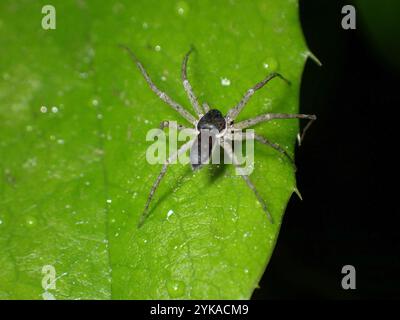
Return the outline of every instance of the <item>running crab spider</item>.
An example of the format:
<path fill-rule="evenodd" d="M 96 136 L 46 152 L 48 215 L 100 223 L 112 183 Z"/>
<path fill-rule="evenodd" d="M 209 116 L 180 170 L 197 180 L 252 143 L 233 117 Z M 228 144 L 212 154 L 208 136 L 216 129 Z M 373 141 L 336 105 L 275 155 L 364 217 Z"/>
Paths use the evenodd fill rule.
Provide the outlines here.
<path fill-rule="evenodd" d="M 149 193 L 145 207 L 139 221 L 138 227 L 141 227 L 149 214 L 149 207 L 152 199 L 162 179 L 165 175 L 169 164 L 190 149 L 190 160 L 193 170 L 200 168 L 203 164 L 207 164 L 212 152 L 212 148 L 207 148 L 206 152 L 201 153 L 200 141 L 200 131 L 210 131 L 211 136 L 216 137 L 216 143 L 223 148 L 231 159 L 234 166 L 238 167 L 239 165 L 232 148 L 231 143 L 226 142 L 236 139 L 244 140 L 252 139 L 272 148 L 283 154 L 292 164 L 295 167 L 293 159 L 290 156 L 282 147 L 255 133 L 251 134 L 241 132 L 241 130 L 251 127 L 257 124 L 275 119 L 305 119 L 309 120 L 301 135 L 298 135 L 298 141 L 300 146 L 308 127 L 317 119 L 315 115 L 300 114 L 270 113 L 260 115 L 256 117 L 235 123 L 236 118 L 246 105 L 255 92 L 263 87 L 271 80 L 275 78 L 279 78 L 289 84 L 291 83 L 280 74 L 275 72 L 270 74 L 247 91 L 237 105 L 230 109 L 225 118 L 219 110 L 210 108 L 206 103 L 200 105 L 197 98 L 187 77 L 187 65 L 188 59 L 193 49 L 192 47 L 185 55 L 182 63 L 181 74 L 184 89 L 197 116 L 196 118 L 179 104 L 173 100 L 165 93 L 160 90 L 153 82 L 144 67 L 132 51 L 127 46 L 121 45 L 122 48 L 126 50 L 138 68 L 153 92 L 162 100 L 175 110 L 193 126 L 193 130 L 196 134 L 193 139 L 185 143 L 172 155 L 167 159 L 162 168 Z M 271 223 L 273 223 L 273 219 L 264 200 L 259 193 L 250 179 L 248 175 L 241 175 L 248 187 L 252 190 L 262 207 Z M 168 121 L 161 122 L 161 128 L 168 127 L 169 123 Z M 178 131 L 186 127 L 178 125 Z M 234 133 L 241 133 L 238 135 Z"/>

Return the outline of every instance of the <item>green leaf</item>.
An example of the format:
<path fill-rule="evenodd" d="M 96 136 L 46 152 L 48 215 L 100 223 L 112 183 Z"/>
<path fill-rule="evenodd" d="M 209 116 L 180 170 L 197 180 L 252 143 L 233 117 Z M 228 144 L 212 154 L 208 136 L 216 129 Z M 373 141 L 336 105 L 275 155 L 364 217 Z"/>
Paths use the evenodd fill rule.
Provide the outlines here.
<path fill-rule="evenodd" d="M 276 223 L 270 223 L 254 195 L 230 165 L 217 168 L 208 166 L 193 174 L 189 166 L 172 165 L 156 193 L 149 217 L 141 229 L 136 227 L 151 187 L 162 166 L 147 164 L 145 153 L 151 142 L 145 141 L 146 133 L 164 120 L 175 120 L 188 126 L 182 118 L 153 94 L 126 53 L 118 47 L 119 42 L 128 45 L 142 61 L 156 84 L 173 98 L 192 112 L 180 80 L 180 67 L 183 56 L 193 44 L 196 49 L 189 62 L 189 77 L 200 100 L 225 113 L 238 102 L 247 89 L 273 71 L 279 71 L 292 82 L 290 87 L 277 78 L 255 94 L 238 120 L 269 112 L 297 113 L 301 75 L 308 53 L 300 28 L 297 0 L 220 1 L 73 1 L 52 1 L 57 13 L 56 30 L 43 30 L 41 8 L 47 1 L 3 1 L 0 5 L 0 169 L 2 173 L 0 184 L 0 298 L 40 299 L 51 297 L 58 299 L 131 299 L 208 298 L 237 299 L 250 297 L 265 269 L 276 242 L 285 207 L 296 185 L 292 166 L 277 151 L 255 144 L 255 169 L 251 178 L 266 201 Z M 292 155 L 298 127 L 297 120 L 280 120 L 258 125 L 256 131 L 287 148 Z M 56 288 L 44 288 L 41 282 L 49 277 L 42 272 L 45 265 L 53 266 L 56 273 Z M 222 85 L 222 79 L 229 79 L 230 85 Z"/>

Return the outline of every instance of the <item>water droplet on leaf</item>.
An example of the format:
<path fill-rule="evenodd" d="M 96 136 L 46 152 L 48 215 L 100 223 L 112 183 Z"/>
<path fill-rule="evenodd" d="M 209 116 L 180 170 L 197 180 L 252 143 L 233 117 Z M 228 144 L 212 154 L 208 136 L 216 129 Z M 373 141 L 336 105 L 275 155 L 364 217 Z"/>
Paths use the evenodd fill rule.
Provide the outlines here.
<path fill-rule="evenodd" d="M 263 63 L 263 67 L 268 70 L 272 72 L 273 71 L 275 71 L 279 69 L 279 63 L 275 58 L 269 57 L 271 58 L 267 58 Z"/>
<path fill-rule="evenodd" d="M 184 282 L 176 280 L 169 280 L 167 283 L 167 289 L 168 293 L 171 298 L 177 298 L 182 296 L 183 295 L 184 295 L 186 287 Z"/>
<path fill-rule="evenodd" d="M 186 2 L 182 1 L 181 1 L 177 3 L 176 7 L 176 11 L 179 16 L 186 16 L 188 14 L 189 8 L 188 4 Z"/>
<path fill-rule="evenodd" d="M 221 85 L 224 86 L 230 86 L 231 82 L 229 79 L 225 78 L 221 78 Z"/>

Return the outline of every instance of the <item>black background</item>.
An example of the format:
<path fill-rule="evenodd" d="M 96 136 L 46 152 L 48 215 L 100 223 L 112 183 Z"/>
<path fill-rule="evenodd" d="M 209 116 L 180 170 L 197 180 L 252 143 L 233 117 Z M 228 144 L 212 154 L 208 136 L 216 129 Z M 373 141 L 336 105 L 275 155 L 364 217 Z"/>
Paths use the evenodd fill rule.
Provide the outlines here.
<path fill-rule="evenodd" d="M 318 119 L 309 130 L 303 145 L 296 153 L 298 187 L 302 194 L 303 202 L 293 196 L 287 208 L 277 245 L 260 285 L 253 295 L 253 299 L 310 298 L 335 299 L 386 298 L 400 298 L 400 246 L 398 209 L 391 204 L 397 202 L 397 142 L 396 109 L 400 108 L 399 71 L 382 59 L 370 46 L 357 10 L 357 30 L 344 30 L 341 26 L 342 15 L 341 9 L 345 2 L 337 1 L 305 0 L 299 2 L 303 31 L 310 49 L 324 64 L 321 68 L 309 59 L 303 77 L 300 109 L 302 113 L 317 114 Z M 356 268 L 356 290 L 343 290 L 341 286 L 342 267 L 349 264 Z"/>

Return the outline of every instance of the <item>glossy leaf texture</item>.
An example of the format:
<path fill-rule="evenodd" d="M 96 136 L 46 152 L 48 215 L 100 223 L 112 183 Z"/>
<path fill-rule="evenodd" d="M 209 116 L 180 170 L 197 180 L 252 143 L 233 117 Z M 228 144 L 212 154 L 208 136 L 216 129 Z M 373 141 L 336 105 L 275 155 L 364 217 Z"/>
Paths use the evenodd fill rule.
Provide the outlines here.
<path fill-rule="evenodd" d="M 181 60 L 192 44 L 196 49 L 189 61 L 188 75 L 199 100 L 225 113 L 238 102 L 248 89 L 271 72 L 278 71 L 291 81 L 291 86 L 276 78 L 254 95 L 238 120 L 269 112 L 298 113 L 301 72 L 309 54 L 300 27 L 297 0 L 216 1 L 51 1 L 56 10 L 56 30 L 44 30 L 41 25 L 45 1 L 3 0 L 0 4 L 0 166 L 0 299 L 249 299 L 264 272 L 276 242 L 285 207 L 295 188 L 294 171 L 289 162 L 275 151 L 262 145 L 255 144 L 255 169 L 250 177 L 266 201 L 276 223 L 270 223 L 254 195 L 231 165 L 208 166 L 194 173 L 188 165 L 172 165 L 156 193 L 149 217 L 139 230 L 137 224 L 152 185 L 162 167 L 146 162 L 146 150 L 152 142 L 146 141 L 146 133 L 164 120 L 174 120 L 188 126 L 184 119 L 154 95 L 135 66 L 118 44 L 128 45 L 143 63 L 157 86 L 193 113 L 180 79 Z M 297 120 L 277 120 L 255 126 L 256 131 L 283 146 L 292 154 L 299 125 Z M 50 286 L 48 269 L 54 268 L 55 284 Z"/>

